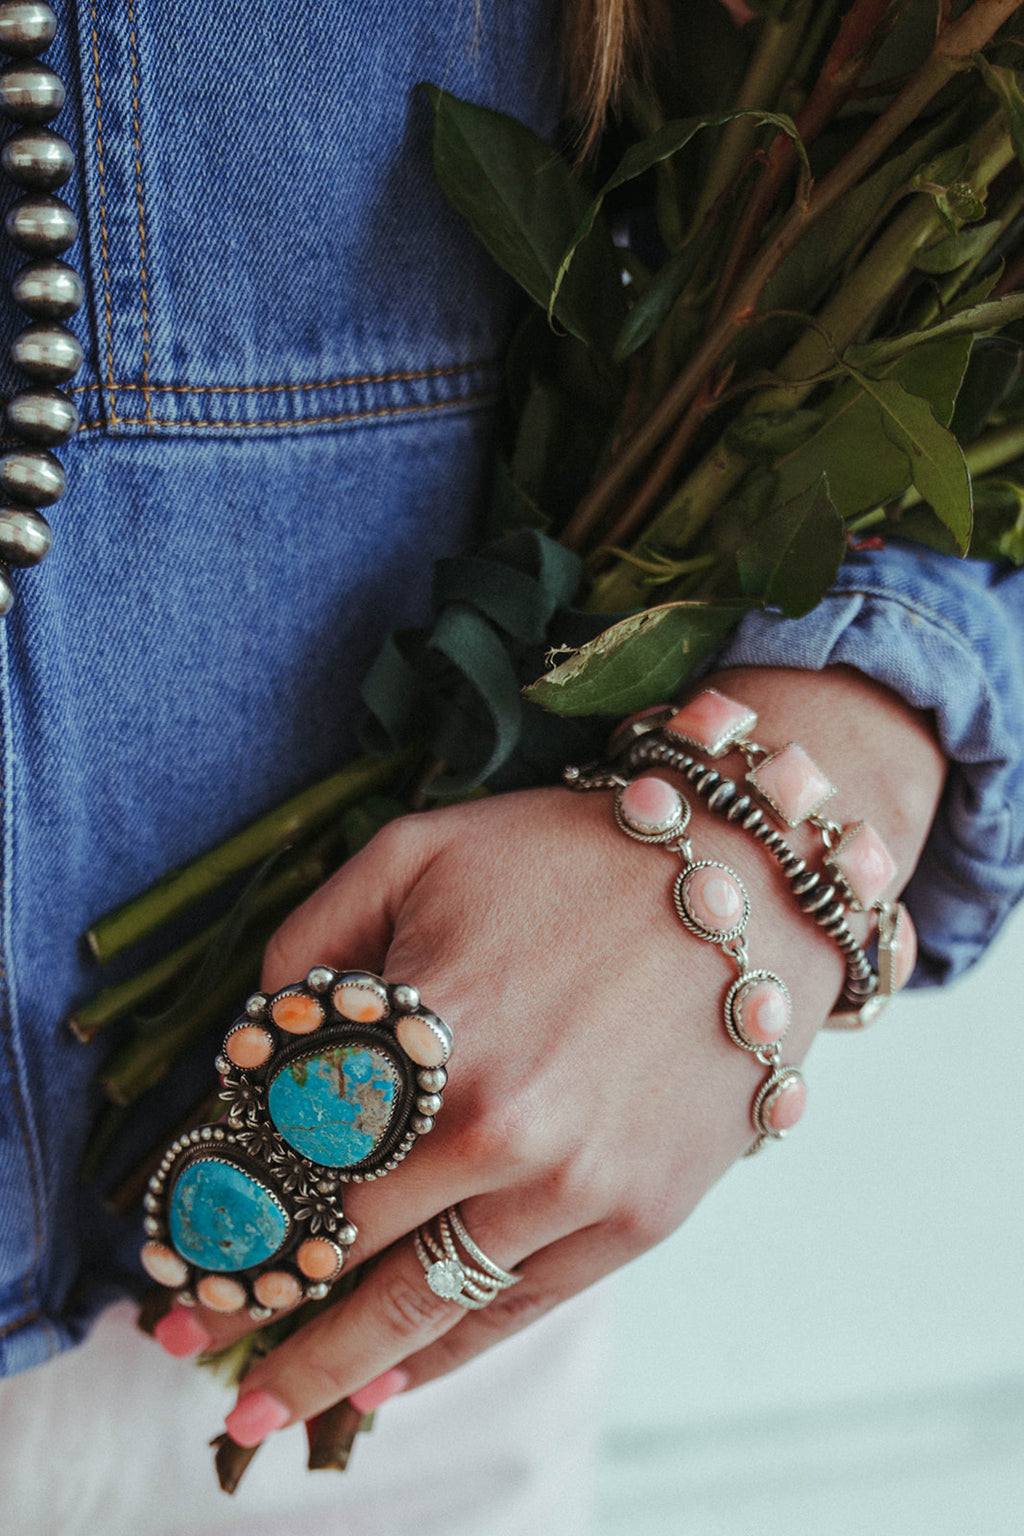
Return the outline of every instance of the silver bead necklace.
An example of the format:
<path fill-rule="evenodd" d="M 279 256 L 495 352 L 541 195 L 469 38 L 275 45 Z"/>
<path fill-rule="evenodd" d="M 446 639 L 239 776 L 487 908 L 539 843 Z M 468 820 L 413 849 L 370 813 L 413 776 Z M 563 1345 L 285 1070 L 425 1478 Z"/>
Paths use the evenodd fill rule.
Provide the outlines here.
<path fill-rule="evenodd" d="M 63 82 L 38 56 L 50 46 L 57 31 L 57 17 L 45 0 L 0 0 L 0 52 L 10 59 L 0 70 L 0 114 L 20 126 L 0 147 L 1 169 L 27 194 L 10 208 L 3 223 L 7 237 L 31 259 L 15 273 L 11 290 L 15 303 L 32 321 L 13 339 L 8 356 L 32 386 L 16 394 L 6 405 L 7 427 L 25 446 L 0 456 L 0 618 L 10 611 L 16 597 L 8 568 L 36 565 L 48 554 L 53 532 L 40 509 L 59 500 L 66 491 L 65 469 L 51 449 L 67 442 L 78 428 L 78 411 L 72 399 L 57 387 L 70 381 L 83 365 L 83 350 L 78 338 L 63 324 L 83 305 L 84 289 L 80 274 L 60 258 L 77 239 L 78 223 L 73 210 L 54 193 L 70 179 L 75 163 L 71 146 L 48 126 L 63 108 L 66 94 Z"/>

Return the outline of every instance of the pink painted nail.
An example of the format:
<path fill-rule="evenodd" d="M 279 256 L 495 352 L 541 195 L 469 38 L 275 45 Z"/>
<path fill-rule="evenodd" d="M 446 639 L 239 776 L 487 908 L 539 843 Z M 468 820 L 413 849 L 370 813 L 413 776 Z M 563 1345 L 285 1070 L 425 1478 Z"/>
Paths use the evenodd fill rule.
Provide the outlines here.
<path fill-rule="evenodd" d="M 400 1368 L 392 1368 L 371 1381 L 349 1396 L 349 1401 L 361 1413 L 370 1413 L 394 1396 L 402 1392 L 410 1384 L 410 1374 Z"/>
<path fill-rule="evenodd" d="M 226 1416 L 225 1425 L 232 1440 L 241 1447 L 252 1447 L 261 1443 L 266 1437 L 286 1424 L 291 1416 L 290 1410 L 279 1400 L 267 1392 L 257 1389 L 244 1394 L 230 1413 Z"/>
<path fill-rule="evenodd" d="M 208 1348 L 212 1342 L 211 1336 L 196 1318 L 189 1312 L 180 1308 L 174 1308 L 156 1323 L 153 1333 L 156 1340 L 167 1353 L 176 1358 L 185 1358 L 193 1356 Z"/>

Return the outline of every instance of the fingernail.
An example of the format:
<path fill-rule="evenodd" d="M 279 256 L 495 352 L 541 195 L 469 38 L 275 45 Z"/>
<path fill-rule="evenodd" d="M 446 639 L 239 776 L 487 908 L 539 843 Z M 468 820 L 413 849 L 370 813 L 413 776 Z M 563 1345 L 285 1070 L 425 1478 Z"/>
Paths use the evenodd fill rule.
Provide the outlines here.
<path fill-rule="evenodd" d="M 361 1413 L 370 1413 L 394 1396 L 402 1392 L 408 1386 L 411 1379 L 410 1374 L 400 1368 L 392 1368 L 349 1395 L 349 1402 Z"/>
<path fill-rule="evenodd" d="M 240 1446 L 247 1447 L 258 1445 L 269 1435 L 286 1424 L 291 1416 L 290 1411 L 282 1402 L 267 1392 L 258 1389 L 249 1392 L 241 1397 L 235 1407 L 226 1417 L 225 1424 L 230 1437 Z"/>
<path fill-rule="evenodd" d="M 210 1346 L 212 1339 L 208 1332 L 190 1312 L 180 1308 L 174 1308 L 158 1321 L 153 1330 L 153 1337 L 167 1353 L 176 1358 L 186 1358 L 198 1354 Z"/>

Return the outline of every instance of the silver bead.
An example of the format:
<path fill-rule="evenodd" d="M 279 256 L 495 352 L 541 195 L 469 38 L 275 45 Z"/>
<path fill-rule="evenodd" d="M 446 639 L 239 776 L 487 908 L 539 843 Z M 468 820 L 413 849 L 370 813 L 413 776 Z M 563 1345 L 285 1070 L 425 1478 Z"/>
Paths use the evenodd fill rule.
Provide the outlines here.
<path fill-rule="evenodd" d="M 254 993 L 248 999 L 245 1005 L 245 1011 L 248 1016 L 252 1018 L 261 1018 L 266 1009 L 268 1000 L 265 994 L 259 993 Z"/>
<path fill-rule="evenodd" d="M 0 560 L 17 567 L 27 567 L 35 565 L 45 558 L 52 544 L 52 531 L 46 519 L 32 508 L 9 506 L 0 506 Z"/>
<path fill-rule="evenodd" d="M 442 1106 L 442 1099 L 440 1095 L 435 1093 L 426 1093 L 418 1096 L 416 1100 L 416 1108 L 423 1116 L 435 1116 Z"/>
<path fill-rule="evenodd" d="M 319 966 L 309 970 L 306 979 L 307 984 L 313 992 L 322 992 L 327 990 L 331 985 L 334 979 L 334 972 L 327 967 Z"/>
<path fill-rule="evenodd" d="M 424 1135 L 429 1133 L 434 1128 L 434 1120 L 431 1116 L 418 1114 L 411 1117 L 409 1123 L 412 1130 L 418 1135 Z"/>
<path fill-rule="evenodd" d="M 14 364 L 34 382 L 54 386 L 67 382 L 80 370 L 84 359 L 83 350 L 77 337 L 63 326 L 37 322 L 28 326 L 17 335 L 11 344 L 9 355 Z"/>
<path fill-rule="evenodd" d="M 350 1247 L 355 1241 L 358 1234 L 357 1229 L 352 1223 L 345 1223 L 338 1228 L 335 1234 L 336 1241 L 346 1247 Z"/>
<path fill-rule="evenodd" d="M 4 617 L 11 611 L 15 601 L 15 592 L 8 573 L 4 567 L 0 565 L 0 618 Z"/>
<path fill-rule="evenodd" d="M 12 206 L 5 216 L 4 227 L 8 238 L 20 249 L 34 256 L 57 256 L 67 250 L 76 240 L 78 233 L 78 221 L 70 207 L 59 198 L 47 194 L 23 199 Z"/>
<path fill-rule="evenodd" d="M 312 1300 L 322 1300 L 328 1295 L 330 1287 L 326 1283 L 320 1282 L 315 1282 L 307 1286 L 306 1291 L 307 1297 Z"/>
<path fill-rule="evenodd" d="M 6 410 L 8 424 L 17 436 L 34 445 L 53 448 L 67 442 L 78 429 L 79 413 L 73 401 L 57 389 L 38 389 L 19 393 L 8 402 Z"/>
<path fill-rule="evenodd" d="M 51 68 L 35 60 L 7 64 L 0 72 L 0 113 L 17 122 L 29 125 L 41 125 L 56 117 L 64 105 L 66 97 L 64 84 Z"/>
<path fill-rule="evenodd" d="M 0 457 L 0 493 L 33 507 L 50 504 L 61 498 L 66 490 L 66 476 L 60 461 L 52 454 L 44 450 L 23 450 L 8 453 Z"/>
<path fill-rule="evenodd" d="M 406 984 L 398 984 L 392 988 L 392 1001 L 395 1008 L 402 1012 L 412 1013 L 420 1007 L 420 993 L 416 987 Z"/>
<path fill-rule="evenodd" d="M 28 190 L 47 192 L 55 190 L 66 183 L 74 168 L 74 154 L 69 144 L 59 135 L 46 128 L 28 128 L 15 133 L 0 146 L 0 165 L 12 181 Z"/>
<path fill-rule="evenodd" d="M 430 1068 L 420 1070 L 417 1075 L 418 1084 L 426 1093 L 439 1093 L 446 1085 L 448 1078 L 447 1071 L 443 1068 Z"/>
<path fill-rule="evenodd" d="M 19 269 L 12 280 L 11 289 L 15 303 L 33 318 L 58 321 L 65 320 L 78 311 L 84 301 L 84 284 L 78 272 L 62 261 L 42 259 L 30 262 Z"/>
<path fill-rule="evenodd" d="M 50 6 L 37 0 L 6 0 L 0 7 L 0 51 L 15 56 L 33 56 L 44 51 L 52 41 L 56 33 L 57 19 Z"/>

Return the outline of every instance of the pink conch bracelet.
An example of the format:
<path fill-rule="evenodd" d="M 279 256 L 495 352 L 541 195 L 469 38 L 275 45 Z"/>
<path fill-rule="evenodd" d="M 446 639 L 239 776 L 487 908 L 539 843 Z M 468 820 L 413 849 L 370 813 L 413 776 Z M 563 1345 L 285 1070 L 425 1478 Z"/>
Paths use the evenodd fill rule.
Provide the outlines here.
<path fill-rule="evenodd" d="M 821 813 L 836 787 L 796 741 L 773 753 L 750 738 L 758 717 L 750 707 L 708 688 L 681 707 L 660 705 L 628 720 L 613 735 L 609 749 L 616 769 L 630 777 L 647 767 L 664 766 L 681 773 L 712 809 L 753 835 L 779 863 L 800 909 L 834 939 L 844 956 L 846 976 L 840 1002 L 826 1021 L 831 1028 L 861 1028 L 878 1016 L 889 996 L 908 981 L 916 959 L 916 934 L 905 906 L 884 899 L 897 877 L 897 866 L 879 833 L 865 820 L 841 826 Z M 825 873 L 811 871 L 736 782 L 688 754 L 686 747 L 693 747 L 716 759 L 736 750 L 747 763 L 746 784 L 778 820 L 792 828 L 805 821 L 819 832 L 826 848 Z M 847 904 L 851 910 L 877 914 L 879 962 L 877 974 L 846 922 Z"/>
<path fill-rule="evenodd" d="M 683 866 L 673 885 L 673 903 L 681 923 L 699 939 L 719 946 L 733 961 L 739 974 L 726 993 L 723 1004 L 724 1024 L 730 1040 L 738 1047 L 752 1054 L 768 1071 L 750 1107 L 755 1139 L 747 1153 L 758 1151 L 769 1139 L 780 1139 L 800 1120 L 806 1101 L 806 1083 L 797 1068 L 781 1063 L 781 1043 L 791 1023 L 792 1007 L 789 989 L 775 972 L 751 967 L 745 937 L 750 911 L 749 895 L 735 871 L 719 860 L 696 858 L 687 830 L 691 814 L 689 803 L 668 781 L 650 776 L 626 780 L 608 772 L 566 769 L 566 782 L 579 789 L 615 787 L 614 813 L 620 829 L 639 842 L 660 845 L 679 855 Z"/>

